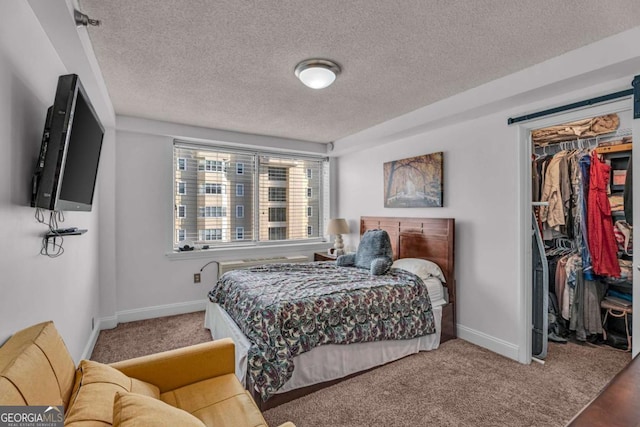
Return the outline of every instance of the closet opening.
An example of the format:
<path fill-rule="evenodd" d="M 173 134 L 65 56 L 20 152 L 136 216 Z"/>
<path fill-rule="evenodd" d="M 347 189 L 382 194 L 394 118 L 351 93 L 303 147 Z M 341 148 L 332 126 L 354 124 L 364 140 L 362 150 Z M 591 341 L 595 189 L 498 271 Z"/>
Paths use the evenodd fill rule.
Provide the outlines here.
<path fill-rule="evenodd" d="M 531 130 L 531 227 L 532 307 L 531 356 L 538 361 L 545 360 L 557 345 L 576 344 L 628 352 L 631 360 L 633 277 L 633 258 L 632 135 L 633 117 L 631 109 L 619 112 L 599 115 Z"/>

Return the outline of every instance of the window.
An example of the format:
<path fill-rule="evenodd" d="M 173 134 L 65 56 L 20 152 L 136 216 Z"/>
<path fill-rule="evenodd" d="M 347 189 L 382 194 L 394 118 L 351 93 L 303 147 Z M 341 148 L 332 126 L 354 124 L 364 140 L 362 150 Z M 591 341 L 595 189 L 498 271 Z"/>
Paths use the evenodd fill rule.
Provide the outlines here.
<path fill-rule="evenodd" d="M 313 215 L 313 208 L 312 206 L 308 206 L 307 209 L 307 217 L 312 217 Z"/>
<path fill-rule="evenodd" d="M 203 217 L 222 217 L 226 216 L 226 210 L 224 207 L 220 206 L 204 206 L 206 207 L 201 207 L 199 208 L 200 216 Z"/>
<path fill-rule="evenodd" d="M 307 236 L 309 237 L 313 236 L 313 227 L 311 226 L 307 226 Z"/>
<path fill-rule="evenodd" d="M 200 240 L 206 241 L 221 240 L 222 240 L 222 229 L 217 228 L 219 229 L 208 229 L 200 230 L 199 234 Z"/>
<path fill-rule="evenodd" d="M 286 181 L 287 179 L 287 168 L 279 167 L 268 167 L 268 179 L 271 181 Z"/>
<path fill-rule="evenodd" d="M 312 188 L 310 187 L 308 187 L 306 193 L 307 191 L 307 198 L 311 198 L 312 196 Z"/>
<path fill-rule="evenodd" d="M 177 238 L 176 236 L 178 242 L 184 241 L 186 238 L 186 230 L 182 229 L 178 229 L 176 230 L 177 234 Z"/>
<path fill-rule="evenodd" d="M 177 184 L 177 194 L 182 195 L 186 195 L 186 182 L 182 181 L 178 181 Z"/>
<path fill-rule="evenodd" d="M 198 171 L 215 172 L 225 172 L 225 165 L 224 161 L 216 160 L 201 160 L 198 165 Z"/>
<path fill-rule="evenodd" d="M 286 222 L 286 208 L 284 207 L 270 207 L 269 210 L 269 222 Z"/>
<path fill-rule="evenodd" d="M 286 237 L 287 233 L 287 227 L 269 227 L 268 230 L 268 239 L 271 240 L 284 240 L 288 237 Z"/>
<path fill-rule="evenodd" d="M 177 250 L 180 236 L 184 235 L 186 239 L 206 241 L 210 249 L 236 245 L 267 245 L 274 240 L 279 242 L 314 241 L 323 238 L 318 232 L 326 228 L 329 199 L 329 159 L 296 154 L 260 152 L 176 141 L 174 143 L 174 179 L 172 192 L 175 209 L 172 224 L 173 248 Z M 308 188 L 313 193 L 313 199 L 307 198 Z M 309 226 L 315 235 L 309 236 Z M 178 172 L 178 167 L 184 167 L 184 171 Z M 179 194 L 184 189 L 189 194 Z"/>
<path fill-rule="evenodd" d="M 203 187 L 202 188 L 202 192 L 205 194 L 222 194 L 224 193 L 223 188 L 225 187 L 221 184 L 209 183 L 204 183 Z"/>
<path fill-rule="evenodd" d="M 286 188 L 282 187 L 269 187 L 268 190 L 268 201 L 271 202 L 285 202 L 287 201 L 286 192 Z"/>

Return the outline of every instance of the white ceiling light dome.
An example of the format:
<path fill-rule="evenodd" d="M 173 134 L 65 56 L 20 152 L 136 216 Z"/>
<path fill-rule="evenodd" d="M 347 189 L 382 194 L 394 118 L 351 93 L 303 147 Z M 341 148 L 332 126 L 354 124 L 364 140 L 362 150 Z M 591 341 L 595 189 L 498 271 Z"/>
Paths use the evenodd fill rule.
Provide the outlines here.
<path fill-rule="evenodd" d="M 324 59 L 309 59 L 299 63 L 295 68 L 295 75 L 299 78 L 302 83 L 311 88 L 316 89 L 322 89 L 328 87 L 335 81 L 336 77 L 341 71 L 339 65 L 332 61 Z"/>

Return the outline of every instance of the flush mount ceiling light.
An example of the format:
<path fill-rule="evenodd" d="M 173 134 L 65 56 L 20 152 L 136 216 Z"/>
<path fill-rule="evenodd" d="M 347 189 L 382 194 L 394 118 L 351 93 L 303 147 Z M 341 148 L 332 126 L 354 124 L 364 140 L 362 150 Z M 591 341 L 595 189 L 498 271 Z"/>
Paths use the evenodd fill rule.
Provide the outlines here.
<path fill-rule="evenodd" d="M 336 77 L 341 71 L 340 67 L 335 63 L 329 60 L 321 59 L 309 59 L 299 63 L 295 68 L 295 75 L 299 78 L 302 83 L 311 88 L 316 89 L 322 89 L 328 87 L 335 81 Z"/>

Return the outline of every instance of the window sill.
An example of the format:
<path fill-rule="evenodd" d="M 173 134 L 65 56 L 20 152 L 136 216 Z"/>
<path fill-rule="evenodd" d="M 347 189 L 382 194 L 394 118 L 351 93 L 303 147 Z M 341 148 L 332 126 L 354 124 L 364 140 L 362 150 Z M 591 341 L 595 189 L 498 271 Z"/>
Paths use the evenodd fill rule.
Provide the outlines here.
<path fill-rule="evenodd" d="M 224 247 L 205 249 L 196 249 L 192 251 L 171 251 L 164 254 L 171 261 L 214 258 L 219 261 L 225 261 L 237 259 L 241 257 L 246 257 L 267 258 L 279 255 L 292 255 L 309 254 L 309 261 L 313 261 L 312 253 L 318 251 L 325 251 L 331 246 L 330 242 L 310 242 L 305 243 L 293 243 L 278 245 L 250 246 Z"/>

